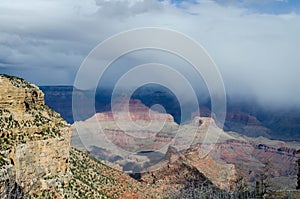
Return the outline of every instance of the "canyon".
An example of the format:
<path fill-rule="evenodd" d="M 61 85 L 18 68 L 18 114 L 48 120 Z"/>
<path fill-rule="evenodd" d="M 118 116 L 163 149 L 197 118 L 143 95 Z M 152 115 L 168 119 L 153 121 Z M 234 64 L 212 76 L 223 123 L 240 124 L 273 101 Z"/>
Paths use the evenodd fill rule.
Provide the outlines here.
<path fill-rule="evenodd" d="M 118 98 L 112 103 L 115 107 L 111 108 L 103 103 L 103 110 L 94 114 L 88 113 L 85 120 L 74 122 L 71 126 L 61 116 L 46 105 L 44 99 L 45 95 L 37 86 L 19 78 L 0 74 L 0 139 L 1 143 L 0 154 L 0 198 L 151 198 L 180 197 L 191 198 L 195 197 L 196 192 L 201 195 L 211 197 L 221 193 L 229 196 L 241 193 L 255 194 L 255 184 L 263 179 L 273 190 L 281 190 L 276 194 L 284 197 L 288 194 L 292 194 L 295 199 L 300 195 L 298 191 L 287 192 L 283 190 L 294 190 L 296 186 L 298 169 L 296 161 L 299 157 L 299 143 L 276 140 L 263 137 L 249 137 L 233 131 L 225 131 L 218 126 L 208 110 L 186 122 L 178 124 L 172 114 L 168 113 L 168 107 L 165 112 L 154 107 L 150 108 L 138 99 Z M 257 131 L 265 128 L 258 118 L 247 116 L 238 116 L 234 114 L 230 116 L 237 124 L 243 121 Z M 64 103 L 58 94 L 57 102 L 63 108 Z M 124 106 L 124 101 L 128 102 L 128 106 Z"/>
<path fill-rule="evenodd" d="M 226 132 L 218 127 L 213 119 L 209 117 L 196 117 L 189 122 L 179 126 L 172 118 L 171 114 L 165 114 L 164 118 L 159 112 L 153 111 L 147 107 L 139 100 L 134 99 L 128 100 L 129 112 L 117 111 L 117 117 L 121 117 L 121 121 L 127 123 L 132 122 L 137 125 L 146 125 L 151 122 L 150 115 L 154 123 L 162 120 L 164 125 L 162 129 L 134 132 L 136 130 L 130 126 L 121 126 L 114 120 L 112 111 L 97 113 L 92 117 L 84 121 L 76 122 L 72 125 L 72 145 L 77 149 L 88 151 L 92 156 L 120 166 L 116 167 L 120 170 L 132 173 L 141 173 L 139 179 L 143 181 L 154 180 L 151 176 L 155 176 L 163 170 L 167 168 L 177 167 L 178 161 L 185 164 L 201 173 L 205 176 L 218 188 L 224 190 L 233 191 L 239 179 L 243 179 L 243 183 L 254 189 L 255 183 L 265 176 L 274 189 L 293 189 L 296 185 L 296 177 L 298 169 L 296 161 L 300 156 L 295 152 L 299 149 L 299 145 L 287 142 L 260 137 L 254 138 L 239 134 L 235 132 Z M 262 125 L 254 118 L 246 118 L 251 125 Z M 104 147 L 106 142 L 112 143 L 115 147 Z M 202 155 L 206 146 L 210 149 L 209 153 Z M 130 155 L 122 152 L 129 151 Z M 121 105 L 122 100 L 118 99 Z"/>
<path fill-rule="evenodd" d="M 168 196 L 170 188 L 177 188 L 173 194 L 179 194 L 179 189 L 186 188 L 186 178 L 190 176 L 192 181 L 199 183 L 199 179 L 204 182 L 214 187 L 213 183 L 209 181 L 207 177 L 199 171 L 179 160 L 174 159 L 172 162 L 177 165 L 175 170 L 172 166 L 164 168 L 171 174 L 174 173 L 174 177 L 165 182 L 163 178 L 158 182 L 164 182 L 165 186 L 160 186 L 150 178 L 147 178 L 148 173 L 143 176 L 143 180 L 138 181 L 118 169 L 117 165 L 109 162 L 96 159 L 83 152 L 77 150 L 71 146 L 71 126 L 65 122 L 59 114 L 48 107 L 44 102 L 44 94 L 40 91 L 38 87 L 20 78 L 4 75 L 0 75 L 0 88 L 1 92 L 0 109 L 0 137 L 1 143 L 0 164 L 0 198 L 113 198 L 162 198 Z M 164 118 L 173 129 L 178 126 L 170 115 L 158 114 L 153 117 L 157 122 Z M 148 110 L 148 108 L 135 100 L 134 105 L 139 104 L 138 110 Z M 96 118 L 108 122 L 108 128 L 111 124 L 106 120 L 112 118 L 100 115 Z M 148 119 L 146 115 L 134 118 L 137 121 L 142 121 Z M 144 131 L 152 134 L 153 132 L 146 130 Z M 183 171 L 185 175 L 181 175 Z"/>

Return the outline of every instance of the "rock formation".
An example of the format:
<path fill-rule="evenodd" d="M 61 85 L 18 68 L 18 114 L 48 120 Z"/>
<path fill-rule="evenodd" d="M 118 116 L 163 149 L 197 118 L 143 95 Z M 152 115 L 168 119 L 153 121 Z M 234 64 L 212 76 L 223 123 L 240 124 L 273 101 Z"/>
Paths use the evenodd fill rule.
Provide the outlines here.
<path fill-rule="evenodd" d="M 121 106 L 122 100 L 116 102 L 116 111 L 115 115 L 109 111 L 107 112 L 97 113 L 92 117 L 84 121 L 75 122 L 72 126 L 72 145 L 80 150 L 84 150 L 94 151 L 93 155 L 96 157 L 103 157 L 100 159 L 109 160 L 115 160 L 112 162 L 123 165 L 127 164 L 132 161 L 129 159 L 139 159 L 140 165 L 150 161 L 144 154 L 136 154 L 142 152 L 159 150 L 174 138 L 176 130 L 178 129 L 178 124 L 174 122 L 173 117 L 169 114 L 165 114 L 150 110 L 138 100 L 129 100 L 129 112 L 124 111 Z M 134 157 L 128 155 L 126 160 L 123 159 L 123 150 L 135 154 Z M 111 143 L 115 147 L 105 147 L 107 143 Z"/>
<path fill-rule="evenodd" d="M 187 152 L 185 143 L 189 143 L 188 147 L 203 142 L 204 137 L 208 137 L 211 142 L 222 142 L 235 138 L 227 134 L 217 127 L 212 118 L 203 118 L 197 117 L 191 124 L 183 125 L 181 129 L 174 121 L 171 115 L 154 112 L 152 112 L 152 122 L 161 121 L 165 121 L 163 128 L 158 131 L 154 129 L 142 130 L 135 130 L 139 128 L 128 126 L 123 127 L 125 128 L 121 128 L 115 123 L 113 112 L 104 112 L 102 113 L 96 113 L 93 117 L 82 122 L 77 122 L 72 125 L 73 134 L 72 139 L 73 146 L 82 150 L 84 147 L 79 141 L 78 129 L 81 137 L 85 140 L 85 147 L 91 154 L 98 158 L 118 164 L 125 170 L 132 171 L 141 163 L 146 166 L 145 171 L 152 171 L 147 174 L 141 174 L 144 182 L 150 183 L 145 176 L 151 175 L 155 175 L 156 171 L 161 172 L 169 167 L 173 165 L 186 165 L 194 171 L 192 172 L 197 172 L 206 178 L 217 187 L 221 189 L 232 190 L 235 185 L 237 176 L 237 172 L 234 165 L 221 161 L 215 160 L 209 155 L 202 158 L 198 156 L 200 152 L 198 147 L 194 147 Z M 114 113 L 122 115 L 121 120 L 127 122 L 132 120 L 138 124 L 147 124 L 150 119 L 149 115 L 150 109 L 144 105 L 138 100 L 129 100 L 129 114 L 120 108 Z M 143 152 L 137 154 L 131 159 L 125 159 L 120 152 L 121 150 L 111 150 L 103 146 L 108 141 L 114 143 L 122 149 L 130 150 L 134 152 Z M 169 146 L 163 155 L 160 150 L 159 152 L 160 147 L 169 145 L 172 141 L 174 143 L 173 147 Z M 96 137 L 100 135 L 101 130 L 107 139 L 97 139 Z M 211 132 L 206 136 L 207 129 L 211 122 L 212 124 Z M 157 152 L 148 157 L 146 153 Z M 144 136 L 136 136 L 138 132 Z M 219 139 L 214 138 L 219 135 Z M 165 182 L 164 177 L 161 181 Z"/>
<path fill-rule="evenodd" d="M 0 198 L 20 198 L 29 196 L 33 198 L 152 198 L 161 198 L 168 197 L 170 192 L 175 191 L 174 197 L 195 197 L 195 188 L 201 191 L 205 190 L 216 192 L 224 191 L 229 195 L 234 191 L 239 180 L 243 177 L 243 182 L 250 186 L 260 178 L 262 174 L 268 177 L 274 188 L 279 189 L 289 189 L 295 187 L 296 183 L 297 166 L 295 162 L 299 155 L 292 147 L 298 144 L 272 140 L 260 137 L 254 139 L 231 132 L 226 133 L 216 125 L 213 119 L 204 117 L 196 117 L 189 123 L 179 126 L 173 119 L 171 115 L 150 110 L 138 100 L 129 101 L 129 115 L 121 106 L 116 109 L 120 124 L 116 124 L 112 113 L 108 111 L 100 113 L 85 121 L 76 122 L 73 126 L 72 145 L 106 161 L 98 160 L 70 147 L 70 127 L 59 115 L 44 104 L 44 95 L 36 86 L 18 78 L 0 74 Z M 103 128 L 103 135 L 115 145 L 131 152 L 140 154 L 140 159 L 130 155 L 128 159 L 123 159 L 117 152 L 100 146 L 108 140 L 104 139 L 99 142 L 87 131 L 77 132 L 78 128 L 88 126 L 99 131 L 98 124 Z M 149 169 L 145 172 L 133 174 L 139 181 L 133 179 L 115 168 L 131 171 L 135 161 L 143 163 Z M 247 121 L 248 126 L 262 126 L 256 118 L 248 117 L 238 117 L 237 121 Z M 155 152 L 170 142 L 173 143 L 164 151 Z M 206 154 L 203 147 L 213 144 L 210 152 Z M 78 137 L 86 138 L 85 147 Z M 154 152 L 154 156 L 147 156 L 148 152 Z M 136 126 L 126 125 L 132 121 Z M 186 191 L 189 195 L 179 195 Z M 163 120 L 163 127 L 159 126 Z"/>
<path fill-rule="evenodd" d="M 0 75 L 0 172 L 0 198 L 56 198 L 60 199 L 65 198 L 142 198 L 165 197 L 166 193 L 155 192 L 157 188 L 137 181 L 124 173 L 112 168 L 113 164 L 106 165 L 105 162 L 92 158 L 86 154 L 70 147 L 70 127 L 59 115 L 44 104 L 43 93 L 34 85 L 27 82 L 22 79 L 5 75 Z"/>
<path fill-rule="evenodd" d="M 0 133 L 1 145 L 0 149 L 1 167 L 0 173 L 1 187 L 5 188 L 5 181 L 10 180 L 15 182 L 27 193 L 33 194 L 63 183 L 68 183 L 70 177 L 68 164 L 70 147 L 70 138 L 71 134 L 70 127 L 60 116 L 59 114 L 53 111 L 44 104 L 44 94 L 38 88 L 38 87 L 19 78 L 4 75 L 0 75 Z"/>
<path fill-rule="evenodd" d="M 151 150 L 156 151 L 155 146 L 165 146 L 172 141 L 174 147 L 170 147 L 166 153 L 157 155 L 161 162 L 152 162 L 153 166 L 147 169 L 152 170 L 166 169 L 166 165 L 178 164 L 178 160 L 182 161 L 202 174 L 220 189 L 227 190 L 234 190 L 239 177 L 243 179 L 243 183 L 252 188 L 254 187 L 256 181 L 260 179 L 266 165 L 269 165 L 268 175 L 269 181 L 273 183 L 272 186 L 277 189 L 290 189 L 294 188 L 296 183 L 297 165 L 295 161 L 297 158 L 295 147 L 282 141 L 270 140 L 266 138 L 251 138 L 232 132 L 225 132 L 217 126 L 212 118 L 204 117 L 196 117 L 189 123 L 179 126 L 175 124 L 170 128 L 173 123 L 169 121 L 163 131 L 155 134 L 154 139 L 150 136 L 143 140 L 135 140 L 134 136 L 128 135 L 114 124 L 112 112 L 99 113 L 84 122 L 78 122 L 79 126 L 97 126 L 96 123 L 100 124 L 103 128 L 104 132 L 111 142 L 115 143 L 122 148 L 129 149 L 137 149 L 146 151 Z M 101 147 L 101 142 L 97 147 L 93 147 L 89 150 L 91 154 L 98 158 L 110 161 L 128 169 L 128 165 L 135 166 L 134 161 L 122 159 L 122 155 L 118 156 L 118 152 Z M 139 122 L 144 121 L 145 117 L 140 117 L 140 108 L 134 109 L 132 106 L 130 115 L 139 118 Z M 255 118 L 248 117 L 243 119 L 248 122 L 252 126 L 261 126 Z M 72 143 L 78 143 L 78 137 L 75 125 L 72 125 L 73 130 Z M 213 146 L 207 155 L 202 157 L 202 148 L 206 146 Z M 88 134 L 82 133 L 81 136 L 86 136 L 87 140 L 86 144 L 93 143 Z M 149 108 L 147 109 L 138 102 L 130 104 L 136 104 L 147 112 Z M 140 161 L 149 161 L 149 159 L 137 159 Z M 76 147 L 83 148 L 79 143 Z M 127 115 L 123 120 L 129 120 Z M 152 132 L 142 132 L 147 134 Z M 146 147 L 145 143 L 149 144 Z M 150 175 L 155 174 L 150 172 Z M 139 148 L 138 146 L 144 146 Z"/>

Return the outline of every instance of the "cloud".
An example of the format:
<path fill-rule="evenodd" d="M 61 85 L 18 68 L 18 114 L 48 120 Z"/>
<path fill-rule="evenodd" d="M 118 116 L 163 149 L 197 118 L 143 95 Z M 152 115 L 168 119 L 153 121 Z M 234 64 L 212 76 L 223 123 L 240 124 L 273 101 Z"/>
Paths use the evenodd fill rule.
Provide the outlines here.
<path fill-rule="evenodd" d="M 139 14 L 145 13 L 149 11 L 160 10 L 162 9 L 162 4 L 155 0 L 142 1 L 144 0 L 131 0 L 133 1 L 123 0 L 110 1 L 104 0 L 96 0 L 96 5 L 99 5 L 98 12 L 101 16 L 109 17 L 118 18 L 122 17 L 135 16 Z"/>
<path fill-rule="evenodd" d="M 269 12 L 262 9 L 257 10 L 253 3 L 258 5 L 258 1 L 243 0 L 242 4 L 237 1 L 230 1 L 226 4 L 220 4 L 220 1 L 187 1 L 174 3 L 173 1 L 139 0 L 130 1 L 126 0 L 109 1 L 103 0 L 72 0 L 35 1 L 8 0 L 0 2 L 0 68 L 1 72 L 19 75 L 39 85 L 52 84 L 72 84 L 76 73 L 81 63 L 91 50 L 100 42 L 114 34 L 133 28 L 154 26 L 173 29 L 181 32 L 193 38 L 204 46 L 219 67 L 224 80 L 227 92 L 232 95 L 253 96 L 265 103 L 300 105 L 299 79 L 300 67 L 299 45 L 300 21 L 299 14 L 292 9 L 285 9 L 286 13 Z M 265 0 L 264 4 L 273 5 L 271 0 Z M 276 2 L 283 4 L 291 5 L 287 2 Z M 143 58 L 137 58 L 142 63 Z"/>
<path fill-rule="evenodd" d="M 246 7 L 256 11 L 257 12 L 261 13 L 278 14 L 282 14 L 294 11 L 292 12 L 300 13 L 300 2 L 297 0 L 224 0 L 213 0 L 216 2 L 222 5 L 231 6 Z"/>

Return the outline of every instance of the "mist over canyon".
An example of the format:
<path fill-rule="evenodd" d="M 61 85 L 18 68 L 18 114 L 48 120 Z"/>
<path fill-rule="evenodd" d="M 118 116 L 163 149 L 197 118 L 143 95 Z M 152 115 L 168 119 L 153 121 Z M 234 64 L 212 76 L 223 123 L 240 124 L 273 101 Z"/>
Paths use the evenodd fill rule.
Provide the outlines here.
<path fill-rule="evenodd" d="M 264 136 L 269 138 L 287 140 L 287 141 L 300 140 L 300 109 L 287 105 L 287 107 L 269 106 L 264 105 L 251 98 L 240 98 L 227 96 L 227 110 L 224 127 L 222 128 L 226 131 L 234 131 L 252 137 Z M 184 123 L 192 119 L 193 113 L 195 110 L 189 106 L 188 99 L 182 106 L 191 114 L 181 115 L 181 108 L 177 98 L 170 90 L 165 87 L 155 84 L 149 84 L 136 90 L 131 97 L 133 99 L 140 99 L 142 103 L 149 107 L 156 104 L 162 105 L 167 113 L 171 114 L 174 118 L 174 121 L 179 124 Z M 60 113 L 69 123 L 73 123 L 72 104 L 72 100 L 73 86 L 41 86 L 41 88 L 45 94 L 45 101 L 49 106 Z M 95 112 L 103 112 L 111 110 L 110 104 L 111 102 L 112 89 L 108 88 L 101 88 L 97 89 L 95 95 L 92 91 L 86 90 L 85 91 L 74 88 L 75 95 L 80 96 L 83 102 L 87 100 L 95 99 Z M 203 91 L 198 97 L 199 107 L 201 116 L 208 117 L 211 115 L 211 104 L 208 91 Z M 82 120 L 87 119 L 96 113 L 94 112 L 87 112 L 84 107 L 84 102 L 82 105 Z"/>

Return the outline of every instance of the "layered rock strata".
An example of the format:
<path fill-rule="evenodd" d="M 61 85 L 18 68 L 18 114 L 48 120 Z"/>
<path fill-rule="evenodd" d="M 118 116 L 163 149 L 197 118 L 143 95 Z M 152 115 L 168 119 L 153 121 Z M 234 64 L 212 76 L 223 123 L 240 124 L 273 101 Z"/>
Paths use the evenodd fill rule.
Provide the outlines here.
<path fill-rule="evenodd" d="M 2 189 L 10 189 L 7 183 L 8 181 L 16 183 L 24 193 L 38 193 L 42 191 L 61 184 L 68 183 L 70 178 L 69 169 L 69 164 L 70 138 L 71 134 L 70 127 L 58 114 L 45 105 L 44 100 L 44 94 L 33 84 L 27 82 L 22 79 L 5 75 L 0 75 L 0 136 L 1 144 L 0 149 L 1 153 L 0 158 L 1 165 L 0 176 L 0 185 Z"/>

